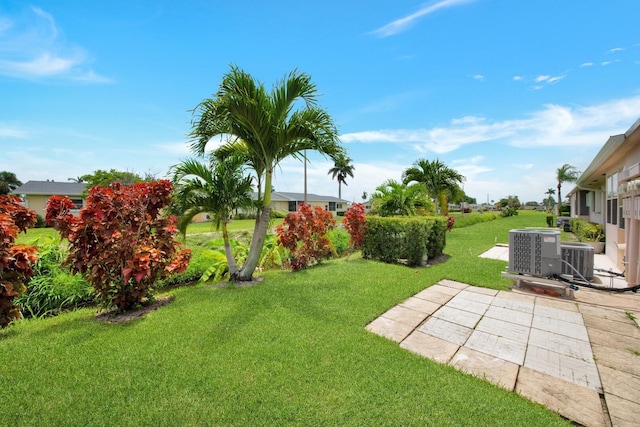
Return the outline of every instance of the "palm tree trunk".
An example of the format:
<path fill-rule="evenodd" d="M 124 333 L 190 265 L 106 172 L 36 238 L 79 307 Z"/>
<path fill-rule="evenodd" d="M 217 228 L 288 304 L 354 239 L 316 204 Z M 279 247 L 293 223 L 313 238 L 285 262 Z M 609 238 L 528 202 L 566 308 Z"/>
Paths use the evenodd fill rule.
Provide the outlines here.
<path fill-rule="evenodd" d="M 236 276 L 238 273 L 238 269 L 237 264 L 233 255 L 232 249 L 230 244 L 228 230 L 226 221 L 222 221 L 222 230 L 224 245 L 225 253 L 227 260 L 229 272 L 229 276 L 232 277 Z"/>
<path fill-rule="evenodd" d="M 256 220 L 252 237 L 248 256 L 239 272 L 234 276 L 230 276 L 231 281 L 251 281 L 255 270 L 258 264 L 260 258 L 269 224 L 271 208 L 270 206 L 271 198 L 271 193 L 265 190 L 263 202 L 262 210 Z M 272 171 L 266 171 L 265 184 L 265 188 L 270 188 L 272 181 Z"/>
<path fill-rule="evenodd" d="M 341 182 L 339 179 L 338 183 L 339 181 L 339 199 L 341 199 Z"/>
<path fill-rule="evenodd" d="M 558 203 L 556 209 L 556 214 L 560 215 L 558 214 L 560 213 L 561 197 L 561 184 L 559 183 L 557 187 L 558 193 Z"/>
<path fill-rule="evenodd" d="M 443 193 L 441 193 L 439 197 L 440 200 L 439 200 L 441 208 L 441 214 L 446 216 L 447 214 L 448 216 L 448 207 L 447 198 L 445 194 Z"/>

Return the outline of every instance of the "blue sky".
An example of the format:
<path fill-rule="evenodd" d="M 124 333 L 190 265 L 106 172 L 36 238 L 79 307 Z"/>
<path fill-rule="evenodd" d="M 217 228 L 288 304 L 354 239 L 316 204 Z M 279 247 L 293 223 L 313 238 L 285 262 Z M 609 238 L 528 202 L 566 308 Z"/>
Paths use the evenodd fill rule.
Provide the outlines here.
<path fill-rule="evenodd" d="M 343 189 L 343 199 L 361 202 L 363 190 L 370 193 L 386 179 L 400 179 L 403 170 L 419 159 L 439 159 L 466 176 L 464 190 L 481 203 L 516 194 L 522 202 L 543 200 L 546 189 L 556 187 L 555 170 L 565 162 L 584 170 L 610 135 L 624 133 L 640 116 L 640 35 L 632 18 L 640 15 L 638 0 L 447 0 L 423 1 L 351 0 L 246 2 L 218 0 L 88 2 L 84 0 L 49 0 L 29 2 L 4 0 L 0 4 L 0 169 L 15 172 L 21 181 L 53 179 L 60 182 L 101 169 L 117 169 L 165 176 L 170 167 L 190 155 L 187 142 L 192 110 L 201 100 L 213 94 L 231 63 L 238 66 L 269 86 L 296 68 L 311 75 L 321 94 L 320 103 L 334 118 L 355 167 L 355 175 Z M 337 196 L 338 185 L 327 173 L 332 164 L 321 156 L 310 155 L 308 192 Z M 275 190 L 303 192 L 301 163 L 292 159 L 281 164 L 274 181 Z M 563 194 L 572 186 L 565 183 Z"/>

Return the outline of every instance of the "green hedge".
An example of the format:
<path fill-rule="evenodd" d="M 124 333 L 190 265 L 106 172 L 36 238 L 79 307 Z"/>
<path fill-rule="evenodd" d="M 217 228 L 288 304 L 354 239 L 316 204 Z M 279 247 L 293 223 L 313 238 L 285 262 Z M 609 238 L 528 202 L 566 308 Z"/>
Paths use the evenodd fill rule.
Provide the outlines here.
<path fill-rule="evenodd" d="M 572 231 L 576 236 L 580 242 L 604 242 L 605 240 L 604 230 L 602 225 L 597 223 L 585 221 L 578 218 L 571 218 L 570 221 Z"/>
<path fill-rule="evenodd" d="M 468 215 L 470 216 L 462 215 L 458 215 L 454 216 L 455 220 L 454 229 L 465 227 L 480 223 L 492 221 L 500 218 L 502 216 L 498 213 L 494 212 L 487 212 L 477 215 Z"/>
<path fill-rule="evenodd" d="M 384 262 L 395 263 L 402 259 L 406 259 L 409 266 L 421 265 L 426 254 L 430 259 L 442 255 L 446 242 L 447 217 L 411 217 L 410 218 L 366 216 L 367 225 L 362 253 L 365 258 L 377 259 Z"/>

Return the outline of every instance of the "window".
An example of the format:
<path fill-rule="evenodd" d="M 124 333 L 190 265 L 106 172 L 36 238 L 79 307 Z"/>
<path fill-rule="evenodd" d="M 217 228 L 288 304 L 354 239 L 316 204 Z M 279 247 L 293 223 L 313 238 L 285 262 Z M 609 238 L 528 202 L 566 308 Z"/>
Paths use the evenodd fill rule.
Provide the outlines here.
<path fill-rule="evenodd" d="M 297 210 L 297 202 L 295 201 L 289 201 L 288 204 L 288 211 L 291 212 L 296 212 Z"/>
<path fill-rule="evenodd" d="M 81 209 L 83 206 L 83 199 L 79 198 L 70 198 L 71 202 L 75 205 L 75 209 Z"/>
<path fill-rule="evenodd" d="M 337 203 L 336 206 L 337 209 L 343 209 L 343 204 L 341 203 Z"/>
<path fill-rule="evenodd" d="M 332 211 L 336 211 L 336 202 L 329 202 L 328 210 L 334 212 Z"/>
<path fill-rule="evenodd" d="M 608 224 L 617 225 L 618 221 L 617 222 L 618 212 L 618 202 L 617 198 L 613 198 L 615 199 L 608 199 L 607 202 L 607 222 Z"/>

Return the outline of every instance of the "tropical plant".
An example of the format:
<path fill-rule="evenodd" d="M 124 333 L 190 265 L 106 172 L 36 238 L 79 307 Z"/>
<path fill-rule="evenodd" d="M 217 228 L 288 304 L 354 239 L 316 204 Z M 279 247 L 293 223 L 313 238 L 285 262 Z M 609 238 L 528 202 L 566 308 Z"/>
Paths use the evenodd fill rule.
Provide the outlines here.
<path fill-rule="evenodd" d="M 555 202 L 554 198 L 551 196 L 555 195 L 555 189 L 553 188 L 548 188 L 548 189 L 544 194 L 548 196 L 545 200 L 545 204 L 548 211 L 552 210 L 553 205 Z"/>
<path fill-rule="evenodd" d="M 414 182 L 423 184 L 429 196 L 438 201 L 440 208 L 440 212 L 443 216 L 448 214 L 448 198 L 455 196 L 464 196 L 464 192 L 460 193 L 460 185 L 466 178 L 453 169 L 449 168 L 441 161 L 437 159 L 433 161 L 425 159 L 418 159 L 412 166 L 403 172 L 403 182 L 407 184 Z"/>
<path fill-rule="evenodd" d="M 349 176 L 353 178 L 354 167 L 351 163 L 352 159 L 343 154 L 340 154 L 334 158 L 334 166 L 329 170 L 328 174 L 332 174 L 332 179 L 337 179 L 339 187 L 339 191 L 338 198 L 342 200 L 341 191 L 341 184 L 347 185 L 346 178 Z"/>
<path fill-rule="evenodd" d="M 36 245 L 38 249 L 38 259 L 33 266 L 33 273 L 27 283 L 26 292 L 16 299 L 16 303 L 20 305 L 24 317 L 43 317 L 57 315 L 62 311 L 87 305 L 95 302 L 95 293 L 92 286 L 80 275 L 74 275 L 67 266 L 62 266 L 68 254 L 67 245 L 61 245 L 59 239 L 48 238 L 38 239 Z"/>
<path fill-rule="evenodd" d="M 419 210 L 428 211 L 431 209 L 431 204 L 427 198 L 424 186 L 418 183 L 407 185 L 391 179 L 378 186 L 372 196 L 373 209 L 381 216 L 390 216 L 397 215 L 406 216 L 415 215 Z"/>
<path fill-rule="evenodd" d="M 224 136 L 227 142 L 215 151 L 216 157 L 223 158 L 233 155 L 242 155 L 247 165 L 255 172 L 260 203 L 248 257 L 233 280 L 238 281 L 251 280 L 260 258 L 270 219 L 271 191 L 262 191 L 262 186 L 271 190 L 273 171 L 281 161 L 290 156 L 301 160 L 304 150 L 315 150 L 325 155 L 336 157 L 344 151 L 338 140 L 338 132 L 330 115 L 323 109 L 317 107 L 317 90 L 309 75 L 294 70 L 269 91 L 250 75 L 237 67 L 232 66 L 230 71 L 224 75 L 218 91 L 214 97 L 203 100 L 196 108 L 190 134 L 192 151 L 201 155 L 205 153 L 208 142 L 215 136 Z"/>
<path fill-rule="evenodd" d="M 179 250 L 179 243 L 173 240 L 177 230 L 175 217 L 164 215 L 171 201 L 172 186 L 170 181 L 163 180 L 155 182 L 135 184 L 131 186 L 125 186 L 115 183 L 108 187 L 91 187 L 86 204 L 77 218 L 70 213 L 74 205 L 67 196 L 51 196 L 46 206 L 47 220 L 65 238 L 69 240 L 69 254 L 66 262 L 74 273 L 83 273 L 86 279 L 94 288 L 104 306 L 124 311 L 141 304 L 144 298 L 152 298 L 152 287 L 156 281 L 164 278 L 171 274 L 183 272 L 187 268 L 190 256 L 190 249 Z"/>
<path fill-rule="evenodd" d="M 21 181 L 17 179 L 15 173 L 6 171 L 0 171 L 0 195 L 7 195 L 18 187 L 22 185 Z"/>
<path fill-rule="evenodd" d="M 342 221 L 343 225 L 350 236 L 350 240 L 349 242 L 353 250 L 357 250 L 362 249 L 364 242 L 366 227 L 365 206 L 360 203 L 353 203 L 347 210 Z"/>
<path fill-rule="evenodd" d="M 556 176 L 557 183 L 558 205 L 558 213 L 562 203 L 561 192 L 561 187 L 563 182 L 576 182 L 580 175 L 580 172 L 573 166 L 566 163 L 556 170 Z"/>
<path fill-rule="evenodd" d="M 14 304 L 15 298 L 21 296 L 26 290 L 24 283 L 31 275 L 33 271 L 32 265 L 37 259 L 37 247 L 30 245 L 15 244 L 16 239 L 19 232 L 26 232 L 27 228 L 33 227 L 36 221 L 36 213 L 20 205 L 20 199 L 14 196 L 6 195 L 0 195 L 0 328 L 5 327 L 14 320 L 21 317 L 20 307 Z"/>
<path fill-rule="evenodd" d="M 232 277 L 238 273 L 237 263 L 234 258 L 227 225 L 236 209 L 250 207 L 252 203 L 251 194 L 253 177 L 243 175 L 243 158 L 239 156 L 233 156 L 220 160 L 211 155 L 209 165 L 193 159 L 185 160 L 172 168 L 175 188 L 175 202 L 172 207 L 173 212 L 179 216 L 178 229 L 184 235 L 188 226 L 197 214 L 211 213 L 216 229 L 222 228 L 223 241 L 229 273 Z"/>
<path fill-rule="evenodd" d="M 298 212 L 288 214 L 284 219 L 282 224 L 277 227 L 278 241 L 281 245 L 288 249 L 290 254 L 289 262 L 293 270 L 305 269 L 313 263 L 318 263 L 333 253 L 330 241 L 327 237 L 327 232 L 335 227 L 335 220 L 329 212 L 319 207 L 312 208 L 306 204 L 300 204 Z"/>

